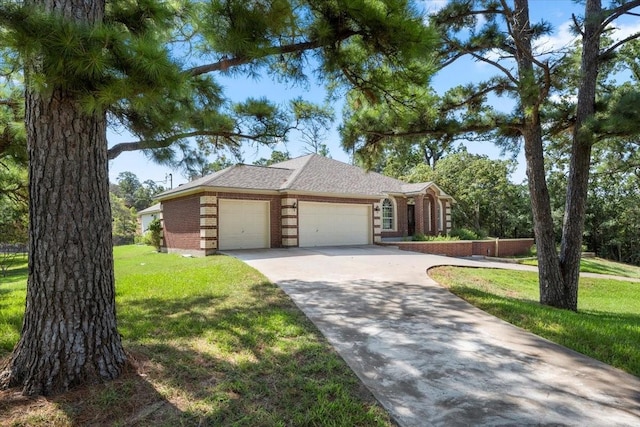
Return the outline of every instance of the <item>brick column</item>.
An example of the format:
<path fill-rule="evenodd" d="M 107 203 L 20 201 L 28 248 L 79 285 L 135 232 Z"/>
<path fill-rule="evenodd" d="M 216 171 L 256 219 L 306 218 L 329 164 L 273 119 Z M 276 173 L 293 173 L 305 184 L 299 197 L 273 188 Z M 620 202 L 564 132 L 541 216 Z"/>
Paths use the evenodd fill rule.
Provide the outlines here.
<path fill-rule="evenodd" d="M 424 223 L 425 219 L 425 213 L 424 209 L 425 205 L 424 199 L 424 195 L 418 195 L 414 197 L 415 205 L 415 234 L 425 234 Z"/>
<path fill-rule="evenodd" d="M 282 247 L 297 247 L 299 243 L 298 242 L 298 201 L 296 198 L 286 197 L 281 200 L 281 218 L 282 240 Z"/>
<path fill-rule="evenodd" d="M 200 248 L 206 256 L 215 253 L 218 248 L 218 226 L 217 221 L 218 217 L 217 204 L 217 197 L 212 195 L 200 196 Z"/>
<path fill-rule="evenodd" d="M 437 235 L 438 232 L 437 227 L 437 203 L 438 203 L 437 199 L 433 196 L 431 196 L 430 199 L 431 200 L 430 207 L 430 214 L 431 226 L 430 230 L 432 235 Z"/>
<path fill-rule="evenodd" d="M 378 243 L 382 241 L 382 207 L 380 202 L 375 202 L 372 207 L 373 215 L 373 239 L 374 243 Z M 399 212 L 395 212 L 396 218 Z"/>
<path fill-rule="evenodd" d="M 164 226 L 163 211 L 163 207 L 162 202 L 160 206 L 160 211 L 158 215 L 158 218 L 160 222 L 161 227 L 160 234 L 160 251 L 164 253 L 168 253 L 168 247 L 167 249 L 164 237 Z"/>

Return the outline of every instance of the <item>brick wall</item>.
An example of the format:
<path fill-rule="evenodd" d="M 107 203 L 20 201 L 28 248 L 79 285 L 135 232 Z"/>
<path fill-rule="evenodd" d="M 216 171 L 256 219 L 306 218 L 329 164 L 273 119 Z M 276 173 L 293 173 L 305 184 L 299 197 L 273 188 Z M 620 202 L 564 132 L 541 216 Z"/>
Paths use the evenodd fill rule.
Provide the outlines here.
<path fill-rule="evenodd" d="M 496 253 L 496 243 L 495 239 L 490 241 L 472 241 L 472 255 L 479 255 L 493 257 Z"/>
<path fill-rule="evenodd" d="M 528 253 L 531 248 L 535 243 L 533 237 L 528 239 L 499 239 L 499 253 L 495 256 L 501 257 L 505 256 L 509 256 L 524 255 Z"/>
<path fill-rule="evenodd" d="M 496 240 L 476 241 L 408 242 L 396 242 L 382 243 L 382 245 L 394 246 L 398 246 L 401 250 L 456 257 L 468 257 L 473 255 L 488 256 L 492 257 L 497 256 L 509 256 L 526 255 L 531 247 L 534 243 L 534 239 L 500 239 Z"/>
<path fill-rule="evenodd" d="M 168 200 L 162 202 L 164 248 L 196 251 L 200 250 L 200 194 Z"/>

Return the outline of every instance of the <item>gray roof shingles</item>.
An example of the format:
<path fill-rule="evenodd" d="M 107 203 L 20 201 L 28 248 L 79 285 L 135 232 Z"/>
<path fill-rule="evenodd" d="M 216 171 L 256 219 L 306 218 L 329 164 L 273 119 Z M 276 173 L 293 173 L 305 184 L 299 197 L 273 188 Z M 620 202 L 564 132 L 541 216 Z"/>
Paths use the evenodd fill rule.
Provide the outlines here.
<path fill-rule="evenodd" d="M 271 165 L 267 167 L 241 164 L 233 166 L 159 194 L 158 198 L 163 199 L 169 196 L 200 187 L 207 187 L 254 190 L 289 191 L 298 191 L 347 195 L 361 195 L 382 196 L 389 193 L 396 194 L 415 193 L 423 191 L 433 183 L 406 184 L 402 181 L 373 172 L 368 172 L 358 167 L 314 154 L 311 154 Z"/>
<path fill-rule="evenodd" d="M 288 181 L 286 189 L 291 190 L 325 193 L 332 193 L 362 195 L 383 195 L 390 192 L 395 193 L 401 193 L 402 181 L 397 180 L 374 172 L 368 172 L 358 167 L 317 155 L 310 155 L 299 159 L 309 158 L 298 171 L 299 172 Z M 286 161 L 272 166 L 278 167 L 297 166 L 298 162 Z"/>

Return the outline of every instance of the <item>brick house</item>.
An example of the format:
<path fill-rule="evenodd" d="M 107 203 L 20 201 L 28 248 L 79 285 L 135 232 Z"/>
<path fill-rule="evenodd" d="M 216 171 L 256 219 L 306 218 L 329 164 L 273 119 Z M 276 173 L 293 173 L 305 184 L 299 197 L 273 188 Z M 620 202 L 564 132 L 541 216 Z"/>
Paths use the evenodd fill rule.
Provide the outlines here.
<path fill-rule="evenodd" d="M 184 252 L 208 256 L 218 250 L 233 249 L 297 247 L 373 244 L 387 237 L 402 237 L 417 234 L 447 234 L 451 228 L 451 205 L 455 201 L 432 182 L 411 184 L 315 154 L 311 154 L 272 165 L 267 167 L 241 164 L 230 167 L 160 194 L 156 197 L 161 204 L 161 218 L 163 226 L 163 249 L 169 252 Z"/>

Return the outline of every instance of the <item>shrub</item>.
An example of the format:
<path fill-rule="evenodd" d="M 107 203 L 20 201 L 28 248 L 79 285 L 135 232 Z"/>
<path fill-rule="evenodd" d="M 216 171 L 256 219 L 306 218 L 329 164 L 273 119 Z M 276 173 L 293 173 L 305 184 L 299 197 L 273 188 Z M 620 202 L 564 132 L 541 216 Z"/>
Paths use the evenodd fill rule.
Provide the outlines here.
<path fill-rule="evenodd" d="M 456 228 L 458 229 L 454 229 L 450 232 L 450 236 L 455 237 L 459 237 L 460 240 L 477 240 L 482 239 L 480 235 L 474 231 L 466 228 Z"/>
<path fill-rule="evenodd" d="M 411 239 L 413 241 L 455 241 L 460 240 L 460 238 L 456 236 L 445 236 L 447 235 L 435 236 L 427 235 L 420 233 L 413 235 Z"/>
<path fill-rule="evenodd" d="M 148 225 L 148 230 L 145 234 L 145 243 L 156 248 L 157 251 L 160 251 L 161 247 L 161 240 L 162 240 L 161 236 L 162 228 L 160 220 L 156 218 Z"/>

